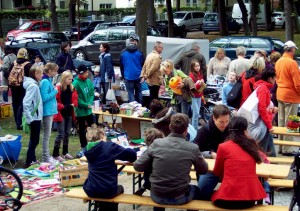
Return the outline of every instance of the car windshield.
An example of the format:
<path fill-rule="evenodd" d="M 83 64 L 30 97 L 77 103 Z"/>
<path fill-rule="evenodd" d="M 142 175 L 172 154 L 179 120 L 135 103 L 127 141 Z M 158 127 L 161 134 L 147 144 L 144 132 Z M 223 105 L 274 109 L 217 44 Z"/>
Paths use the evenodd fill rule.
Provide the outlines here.
<path fill-rule="evenodd" d="M 57 40 L 66 41 L 66 36 L 62 33 L 49 33 L 48 35 L 50 39 Z"/>
<path fill-rule="evenodd" d="M 175 13 L 173 14 L 174 18 L 175 19 L 183 19 L 186 14 L 187 13 Z"/>
<path fill-rule="evenodd" d="M 32 23 L 31 22 L 27 22 L 23 24 L 18 27 L 17 29 L 22 30 L 28 29 L 31 25 Z"/>
<path fill-rule="evenodd" d="M 217 15 L 215 14 L 206 14 L 204 18 L 204 21 L 216 21 L 217 19 Z"/>
<path fill-rule="evenodd" d="M 55 61 L 57 56 L 60 52 L 60 47 L 58 46 L 52 46 L 54 47 L 44 48 L 40 50 L 43 55 L 43 57 L 44 57 L 46 61 Z"/>
<path fill-rule="evenodd" d="M 136 17 L 134 16 L 125 16 L 124 18 L 123 16 L 122 22 L 133 22 L 134 21 Z"/>
<path fill-rule="evenodd" d="M 279 13 L 274 13 L 273 12 L 272 17 L 280 17 L 282 15 Z"/>
<path fill-rule="evenodd" d="M 278 50 L 282 50 L 284 45 L 284 43 L 280 40 L 276 39 L 272 39 L 274 46 L 274 48 Z"/>

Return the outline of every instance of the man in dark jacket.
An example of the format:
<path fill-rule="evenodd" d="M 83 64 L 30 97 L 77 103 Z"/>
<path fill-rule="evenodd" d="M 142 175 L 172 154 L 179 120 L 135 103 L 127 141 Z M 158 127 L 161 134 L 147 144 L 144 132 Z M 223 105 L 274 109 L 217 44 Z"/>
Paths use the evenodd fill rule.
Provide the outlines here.
<path fill-rule="evenodd" d="M 167 137 L 153 140 L 154 141 L 142 155 L 134 164 L 135 170 L 142 172 L 152 167 L 152 174 L 150 175 L 151 189 L 151 197 L 157 204 L 183 204 L 195 199 L 199 199 L 199 191 L 198 187 L 194 185 L 190 185 L 191 178 L 190 175 L 190 171 L 193 164 L 197 174 L 207 174 L 208 166 L 200 152 L 196 144 L 191 143 L 186 140 L 187 129 L 189 124 L 189 119 L 187 115 L 179 113 L 172 116 L 170 126 L 171 133 Z M 154 208 L 154 211 L 163 210 L 165 208 Z"/>
<path fill-rule="evenodd" d="M 200 66 L 200 71 L 202 71 L 202 74 L 205 81 L 206 81 L 207 77 L 207 73 L 206 62 L 205 58 L 200 52 L 200 46 L 197 42 L 193 42 L 192 45 L 191 49 L 187 51 L 182 53 L 180 57 L 175 60 L 174 64 L 175 68 L 180 69 L 188 76 L 191 70 L 191 61 L 195 59 L 199 62 Z"/>
<path fill-rule="evenodd" d="M 227 106 L 223 105 L 216 105 L 213 110 L 213 114 L 210 119 L 208 124 L 199 129 L 196 138 L 194 139 L 194 143 L 198 144 L 200 150 L 205 158 L 211 158 L 216 159 L 216 154 L 219 144 L 223 143 L 229 134 L 228 130 L 228 126 L 230 119 L 230 115 L 231 113 Z M 219 181 L 219 177 L 216 177 L 213 173 L 208 173 L 201 176 L 199 180 L 198 185 L 200 189 L 200 194 L 201 198 L 206 200 L 210 200 L 212 194 L 215 187 Z"/>
<path fill-rule="evenodd" d="M 144 62 L 144 57 L 141 51 L 139 50 L 137 45 L 139 41 L 139 39 L 138 35 L 134 34 L 132 34 L 129 38 L 130 41 L 128 45 L 121 53 L 120 56 L 120 69 L 122 77 L 124 80 L 128 94 L 129 100 L 129 102 L 136 101 L 142 104 L 141 80 L 140 76 Z"/>

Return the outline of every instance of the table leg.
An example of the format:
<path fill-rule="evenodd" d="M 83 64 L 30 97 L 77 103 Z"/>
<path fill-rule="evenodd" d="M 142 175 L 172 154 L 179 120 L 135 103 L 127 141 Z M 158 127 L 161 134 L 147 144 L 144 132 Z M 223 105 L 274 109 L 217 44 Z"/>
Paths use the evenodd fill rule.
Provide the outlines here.
<path fill-rule="evenodd" d="M 9 144 L 7 144 L 9 151 L 12 156 L 14 160 L 14 165 L 12 164 L 8 155 L 6 151 L 4 146 L 2 145 L 5 143 L 1 142 L 0 143 L 2 148 L 5 154 L 7 159 L 8 159 L 8 163 L 9 162 L 11 167 L 14 168 L 15 167 L 17 163 L 15 158 L 12 152 Z"/>

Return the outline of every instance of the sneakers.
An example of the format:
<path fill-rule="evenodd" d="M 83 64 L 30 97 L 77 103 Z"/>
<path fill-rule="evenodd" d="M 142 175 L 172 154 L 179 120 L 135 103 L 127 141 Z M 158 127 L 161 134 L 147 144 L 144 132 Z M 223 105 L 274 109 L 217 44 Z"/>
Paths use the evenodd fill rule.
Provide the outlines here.
<path fill-rule="evenodd" d="M 62 156 L 64 159 L 73 159 L 73 156 L 68 153 Z"/>
<path fill-rule="evenodd" d="M 63 157 L 59 156 L 55 157 L 52 158 L 55 160 L 61 162 L 65 161 L 65 159 Z"/>
<path fill-rule="evenodd" d="M 55 166 L 55 165 L 59 164 L 60 161 L 57 160 L 52 157 L 50 157 L 48 161 L 49 164 L 50 162 L 50 164 Z M 60 157 L 60 156 L 59 155 L 59 157 Z M 57 158 L 57 157 L 56 156 L 56 158 Z"/>
<path fill-rule="evenodd" d="M 40 163 L 37 159 L 35 162 L 33 161 L 29 164 L 27 164 L 25 163 L 24 167 L 27 168 L 31 166 L 36 164 L 40 164 Z"/>

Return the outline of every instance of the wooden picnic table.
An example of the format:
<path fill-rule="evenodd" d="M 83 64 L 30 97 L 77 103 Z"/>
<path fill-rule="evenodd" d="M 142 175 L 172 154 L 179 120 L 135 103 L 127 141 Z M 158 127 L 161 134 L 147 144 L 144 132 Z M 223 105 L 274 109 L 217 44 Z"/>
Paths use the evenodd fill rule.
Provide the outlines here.
<path fill-rule="evenodd" d="M 273 129 L 275 130 L 271 133 L 279 135 L 294 136 L 300 136 L 300 133 L 298 132 L 288 132 L 287 128 L 285 127 L 275 127 L 274 125 Z"/>

